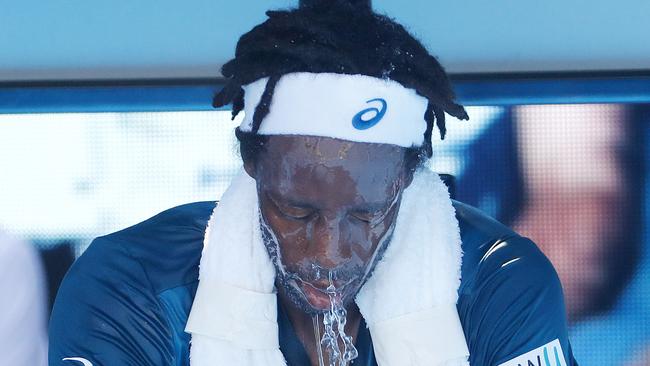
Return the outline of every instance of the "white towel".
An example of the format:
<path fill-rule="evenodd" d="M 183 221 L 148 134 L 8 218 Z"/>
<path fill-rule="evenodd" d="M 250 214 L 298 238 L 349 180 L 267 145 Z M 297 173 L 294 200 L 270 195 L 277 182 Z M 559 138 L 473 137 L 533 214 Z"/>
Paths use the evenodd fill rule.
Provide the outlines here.
<path fill-rule="evenodd" d="M 456 308 L 462 256 L 459 228 L 447 189 L 435 173 L 424 169 L 417 172 L 412 183 L 404 192 L 392 240 L 372 276 L 357 295 L 356 302 L 370 330 L 378 366 L 430 365 L 435 366 L 468 366 L 469 353 Z M 200 266 L 199 285 L 185 330 L 192 335 L 190 357 L 191 366 L 256 366 L 260 365 L 285 366 L 286 362 L 279 348 L 275 284 L 275 271 L 262 240 L 259 225 L 259 210 L 255 181 L 242 171 L 233 181 L 209 219 Z"/>

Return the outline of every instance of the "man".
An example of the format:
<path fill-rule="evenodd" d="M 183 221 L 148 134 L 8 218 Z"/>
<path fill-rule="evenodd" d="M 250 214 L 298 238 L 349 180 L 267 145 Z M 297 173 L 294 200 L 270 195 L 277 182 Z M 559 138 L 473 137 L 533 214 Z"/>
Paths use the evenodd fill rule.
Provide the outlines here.
<path fill-rule="evenodd" d="M 421 166 L 431 155 L 431 135 L 435 123 L 444 137 L 444 112 L 467 120 L 463 106 L 456 105 L 448 79 L 438 62 L 400 24 L 372 12 L 368 2 L 312 1 L 292 11 L 270 11 L 268 20 L 240 38 L 235 57 L 221 69 L 228 82 L 214 100 L 215 107 L 233 103 L 233 116 L 244 110 L 246 117 L 235 133 L 240 141 L 244 169 L 218 203 L 197 203 L 174 208 L 138 225 L 96 240 L 70 271 L 58 295 L 51 324 L 50 365 L 340 365 L 546 365 L 575 365 L 567 335 L 561 285 L 551 265 L 534 244 L 470 207 L 452 201 L 439 178 Z"/>

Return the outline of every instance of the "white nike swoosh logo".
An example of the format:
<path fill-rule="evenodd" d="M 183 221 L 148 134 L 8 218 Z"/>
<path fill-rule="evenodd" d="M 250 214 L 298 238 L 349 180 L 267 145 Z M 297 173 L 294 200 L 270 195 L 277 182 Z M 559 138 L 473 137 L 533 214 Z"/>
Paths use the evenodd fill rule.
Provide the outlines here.
<path fill-rule="evenodd" d="M 72 357 L 68 358 L 63 358 L 62 361 L 75 361 L 80 362 L 84 365 L 82 366 L 93 366 L 92 362 L 91 362 L 84 358 L 78 357 Z"/>

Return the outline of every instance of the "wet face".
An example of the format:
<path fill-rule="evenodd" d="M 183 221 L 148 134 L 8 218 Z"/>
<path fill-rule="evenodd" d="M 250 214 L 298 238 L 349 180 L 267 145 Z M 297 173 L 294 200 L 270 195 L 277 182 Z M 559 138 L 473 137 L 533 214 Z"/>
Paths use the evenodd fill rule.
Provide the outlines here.
<path fill-rule="evenodd" d="M 356 143 L 321 137 L 289 136 L 271 136 L 257 162 L 246 162 L 246 170 L 256 179 L 261 213 L 261 224 L 265 243 L 276 266 L 278 290 L 303 311 L 310 313 L 325 311 L 330 303 L 326 288 L 333 283 L 344 304 L 351 301 L 364 283 L 388 243 L 393 230 L 402 192 L 410 181 L 404 161 L 404 149 L 392 145 Z"/>

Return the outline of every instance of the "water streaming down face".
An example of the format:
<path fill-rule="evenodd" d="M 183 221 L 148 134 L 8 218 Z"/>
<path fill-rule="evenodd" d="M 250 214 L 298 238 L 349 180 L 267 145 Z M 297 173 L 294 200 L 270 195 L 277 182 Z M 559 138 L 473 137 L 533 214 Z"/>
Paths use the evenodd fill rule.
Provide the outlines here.
<path fill-rule="evenodd" d="M 332 280 L 332 275 L 330 272 L 329 277 L 330 286 L 326 289 L 330 299 L 330 310 L 323 315 L 324 333 L 320 343 L 327 350 L 329 357 L 329 366 L 345 366 L 358 356 L 358 352 L 354 346 L 352 338 L 345 333 L 345 327 L 347 320 L 347 312 L 340 300 L 340 295 L 337 291 Z M 339 346 L 339 338 L 343 343 L 344 347 L 342 351 Z"/>
<path fill-rule="evenodd" d="M 345 334 L 345 327 L 347 320 L 347 312 L 340 302 L 340 294 L 338 294 L 330 275 L 330 285 L 328 288 L 328 293 L 330 300 L 330 304 L 329 311 L 324 314 L 323 321 L 325 332 L 321 338 L 319 314 L 312 317 L 313 328 L 317 352 L 317 359 L 320 366 L 325 366 L 322 347 L 325 347 L 328 354 L 329 366 L 345 366 L 358 357 L 358 352 L 354 346 L 352 337 Z M 344 349 L 342 353 L 338 343 L 339 339 L 343 342 Z"/>
<path fill-rule="evenodd" d="M 346 366 L 350 362 L 358 357 L 358 352 L 354 345 L 352 337 L 346 334 L 345 327 L 347 320 L 347 311 L 343 303 L 344 293 L 334 285 L 335 271 L 330 270 L 323 270 L 314 266 L 315 277 L 320 277 L 326 271 L 329 284 L 326 290 L 329 298 L 329 306 L 327 310 L 317 309 L 310 305 L 297 283 L 306 281 L 297 274 L 289 272 L 282 263 L 279 244 L 272 230 L 265 222 L 260 214 L 260 223 L 263 241 L 277 272 L 277 280 L 294 304 L 312 316 L 318 356 L 320 366 L 325 366 L 322 349 L 324 348 L 328 355 L 329 366 Z M 383 238 L 379 249 L 375 254 L 372 264 L 365 273 L 358 274 L 364 284 L 386 249 L 393 231 L 392 227 L 387 235 Z M 320 328 L 320 319 L 322 315 L 323 331 L 322 338 Z M 343 344 L 343 351 L 339 345 L 339 339 Z"/>
<path fill-rule="evenodd" d="M 358 352 L 353 343 L 352 337 L 346 334 L 345 327 L 347 320 L 347 312 L 342 301 L 343 295 L 334 285 L 335 271 L 327 270 L 327 276 L 329 283 L 326 291 L 329 298 L 329 308 L 325 311 L 313 308 L 308 302 L 303 301 L 304 297 L 295 281 L 305 281 L 296 274 L 287 272 L 286 267 L 282 264 L 279 245 L 277 239 L 260 214 L 260 222 L 263 241 L 276 269 L 278 281 L 294 303 L 307 313 L 313 314 L 314 322 L 314 329 L 318 351 L 319 365 L 324 366 L 322 347 L 328 352 L 329 366 L 346 366 L 351 361 L 358 357 Z M 319 313 L 322 313 L 324 332 L 321 339 L 320 334 Z M 320 268 L 314 268 L 317 277 L 321 276 L 323 272 Z M 339 338 L 343 343 L 344 347 L 342 351 L 339 346 Z M 365 275 L 361 274 L 361 278 L 368 277 Z M 387 245 L 381 245 L 384 250 Z"/>

